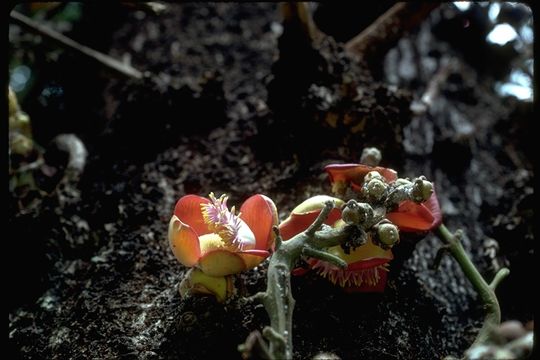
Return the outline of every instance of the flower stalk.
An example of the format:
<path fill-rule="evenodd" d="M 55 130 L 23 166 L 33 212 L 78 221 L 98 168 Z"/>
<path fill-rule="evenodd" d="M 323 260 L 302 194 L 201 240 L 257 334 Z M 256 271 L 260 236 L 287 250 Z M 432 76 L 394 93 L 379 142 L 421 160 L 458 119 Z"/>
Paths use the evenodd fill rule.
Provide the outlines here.
<path fill-rule="evenodd" d="M 459 229 L 455 234 L 451 232 L 442 224 L 435 229 L 435 232 L 438 236 L 445 244 L 445 248 L 454 258 L 458 263 L 467 278 L 471 283 L 478 294 L 484 306 L 486 312 L 483 325 L 471 347 L 484 343 L 489 339 L 492 329 L 499 325 L 501 320 L 501 313 L 499 303 L 495 293 L 496 286 L 510 273 L 509 268 L 503 268 L 499 270 L 489 285 L 484 278 L 479 272 L 467 254 L 461 243 L 462 232 Z"/>

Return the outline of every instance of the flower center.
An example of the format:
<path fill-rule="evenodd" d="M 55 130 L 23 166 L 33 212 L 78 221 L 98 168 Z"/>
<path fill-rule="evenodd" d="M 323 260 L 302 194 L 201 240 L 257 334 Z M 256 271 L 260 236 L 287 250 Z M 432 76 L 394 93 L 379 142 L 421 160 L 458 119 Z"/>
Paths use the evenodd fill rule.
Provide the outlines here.
<path fill-rule="evenodd" d="M 240 214 L 236 214 L 234 205 L 230 211 L 227 207 L 228 197 L 224 194 L 217 199 L 213 193 L 209 194 L 210 203 L 201 205 L 201 209 L 204 221 L 212 233 L 200 237 L 201 241 L 201 247 L 204 247 L 203 242 L 208 242 L 208 246 L 212 248 L 225 247 L 231 248 L 234 250 L 243 250 L 247 248 L 253 248 L 255 245 L 255 236 L 244 221 L 239 218 Z M 206 236 L 209 240 L 202 239 Z"/>
<path fill-rule="evenodd" d="M 215 233 L 209 233 L 211 234 L 207 234 L 199 236 L 199 241 L 200 245 L 201 253 L 205 253 L 209 251 L 221 248 L 224 248 L 226 244 L 224 242 L 220 235 L 219 235 Z"/>

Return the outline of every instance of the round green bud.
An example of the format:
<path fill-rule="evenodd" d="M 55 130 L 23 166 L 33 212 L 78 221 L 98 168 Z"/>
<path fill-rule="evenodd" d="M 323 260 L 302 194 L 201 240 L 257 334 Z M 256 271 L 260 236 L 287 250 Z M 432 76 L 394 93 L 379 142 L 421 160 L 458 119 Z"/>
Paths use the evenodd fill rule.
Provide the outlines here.
<path fill-rule="evenodd" d="M 376 200 L 380 200 L 383 196 L 386 190 L 387 186 L 388 185 L 379 179 L 373 179 L 367 183 L 366 186 L 366 195 L 370 198 Z"/>
<path fill-rule="evenodd" d="M 378 179 L 382 181 L 384 181 L 384 180 L 382 176 L 379 172 L 375 171 L 371 171 L 365 175 L 364 180 L 365 183 L 369 182 L 373 179 Z"/>
<path fill-rule="evenodd" d="M 342 219 L 345 223 L 350 224 L 359 224 L 361 219 L 360 216 L 359 212 L 357 207 L 350 207 L 348 206 L 343 209 L 342 214 Z"/>
<path fill-rule="evenodd" d="M 384 223 L 379 225 L 377 231 L 379 241 L 383 244 L 387 246 L 391 246 L 395 244 L 399 241 L 399 232 L 397 227 L 393 224 L 388 223 Z"/>
<path fill-rule="evenodd" d="M 363 223 L 369 220 L 373 217 L 373 210 L 369 204 L 365 203 L 359 203 L 351 199 L 346 204 L 342 211 L 342 219 L 345 223 L 358 225 Z"/>
<path fill-rule="evenodd" d="M 415 180 L 411 194 L 412 196 L 412 200 L 419 203 L 423 202 L 429 199 L 433 192 L 433 186 L 431 182 L 425 180 L 425 177 L 421 176 Z"/>
<path fill-rule="evenodd" d="M 373 147 L 363 148 L 362 154 L 360 159 L 360 163 L 370 166 L 377 166 L 380 162 L 382 158 L 382 154 L 381 153 L 377 148 Z"/>

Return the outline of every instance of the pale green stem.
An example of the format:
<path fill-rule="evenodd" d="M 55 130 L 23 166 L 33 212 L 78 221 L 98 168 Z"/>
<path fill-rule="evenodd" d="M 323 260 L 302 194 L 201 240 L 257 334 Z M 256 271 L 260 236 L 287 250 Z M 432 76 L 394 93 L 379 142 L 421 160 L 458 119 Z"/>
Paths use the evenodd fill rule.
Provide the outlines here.
<path fill-rule="evenodd" d="M 498 300 L 495 294 L 494 290 L 501 280 L 509 274 L 509 270 L 506 268 L 500 269 L 490 286 L 479 272 L 467 254 L 460 241 L 459 237 L 449 231 L 446 226 L 442 224 L 434 230 L 441 240 L 448 246 L 448 250 L 458 263 L 467 278 L 471 283 L 478 294 L 483 303 L 486 314 L 484 319 L 484 323 L 478 334 L 476 339 L 471 347 L 485 342 L 488 338 L 492 329 L 496 326 L 500 324 L 501 318 L 501 314 Z"/>

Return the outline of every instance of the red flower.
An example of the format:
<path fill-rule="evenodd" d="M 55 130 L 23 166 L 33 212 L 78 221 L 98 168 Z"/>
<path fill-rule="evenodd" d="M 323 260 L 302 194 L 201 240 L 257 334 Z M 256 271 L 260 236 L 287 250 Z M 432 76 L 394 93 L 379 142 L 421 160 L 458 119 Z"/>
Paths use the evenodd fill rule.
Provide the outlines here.
<path fill-rule="evenodd" d="M 272 200 L 265 196 L 258 194 L 247 199 L 240 209 L 240 214 L 236 213 L 234 207 L 230 210 L 226 207 L 227 197 L 223 195 L 216 199 L 211 192 L 209 199 L 194 195 L 187 195 L 181 198 L 177 203 L 169 225 L 169 231 L 168 235 L 171 248 L 177 260 L 186 266 L 199 268 L 206 274 L 212 276 L 224 276 L 240 272 L 255 267 L 269 255 L 269 250 L 273 247 L 274 237 L 272 227 L 277 224 L 278 220 L 276 207 Z"/>
<path fill-rule="evenodd" d="M 391 250 L 384 250 L 372 242 L 369 237 L 367 243 L 358 247 L 349 254 L 345 254 L 339 245 L 326 250 L 332 254 L 339 257 L 348 263 L 348 267 L 344 269 L 339 268 L 327 262 L 311 258 L 307 260 L 310 268 L 316 271 L 322 276 L 327 278 L 333 283 L 345 288 L 346 291 L 373 292 L 382 292 L 386 285 L 388 266 L 388 262 L 394 258 Z M 336 206 L 331 212 L 325 223 L 336 228 L 344 225 L 340 208 L 343 204 L 342 200 L 328 196 L 319 195 L 306 200 L 294 209 L 288 219 L 280 224 L 280 233 L 285 241 L 297 234 L 307 229 L 319 214 L 327 200 L 333 200 Z M 300 268 L 292 272 L 297 276 L 303 273 Z"/>

